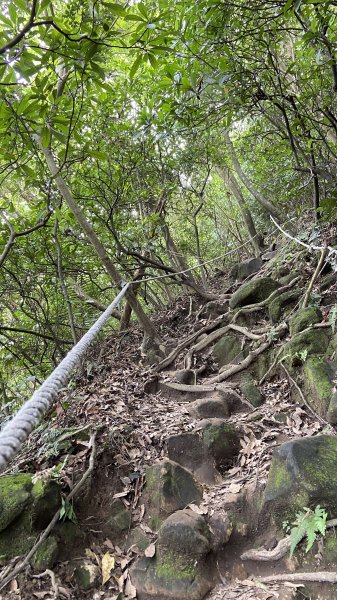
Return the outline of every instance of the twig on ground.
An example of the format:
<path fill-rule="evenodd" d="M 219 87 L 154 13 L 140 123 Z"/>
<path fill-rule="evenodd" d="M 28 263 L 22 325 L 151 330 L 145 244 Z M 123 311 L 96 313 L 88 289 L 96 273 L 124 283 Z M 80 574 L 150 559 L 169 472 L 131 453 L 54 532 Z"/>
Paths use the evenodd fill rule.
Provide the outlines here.
<path fill-rule="evenodd" d="M 54 572 L 50 569 L 46 569 L 44 572 L 39 574 L 33 575 L 33 578 L 42 578 L 46 575 L 50 576 L 53 592 L 53 596 L 55 600 L 59 599 L 59 587 L 56 581 L 56 577 Z"/>
<path fill-rule="evenodd" d="M 314 284 L 317 278 L 318 277 L 323 266 L 324 261 L 327 255 L 328 251 L 327 247 L 324 247 L 321 251 L 321 255 L 316 268 L 310 282 L 303 299 L 302 308 L 306 308 L 308 304 L 311 292 Z"/>
<path fill-rule="evenodd" d="M 49 524 L 33 547 L 21 562 L 4 578 L 0 582 L 0 590 L 2 589 L 28 565 L 30 560 L 41 545 L 46 539 L 58 521 L 60 516 L 60 508 L 55 514 Z M 96 453 L 96 439 L 97 431 L 91 437 L 89 443 L 89 448 L 92 448 L 88 468 L 78 482 L 66 497 L 66 501 L 70 501 L 77 493 L 81 489 L 85 482 L 92 473 L 94 468 L 94 464 Z"/>

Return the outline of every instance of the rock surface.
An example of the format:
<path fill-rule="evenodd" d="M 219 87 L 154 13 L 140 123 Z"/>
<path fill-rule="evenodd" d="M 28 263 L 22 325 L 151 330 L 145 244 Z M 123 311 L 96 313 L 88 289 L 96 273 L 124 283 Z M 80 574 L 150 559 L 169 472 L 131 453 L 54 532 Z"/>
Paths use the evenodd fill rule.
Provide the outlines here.
<path fill-rule="evenodd" d="M 263 278 L 259 278 L 242 285 L 238 289 L 232 296 L 229 304 L 231 309 L 257 303 L 267 299 L 279 286 L 277 282 L 267 276 Z"/>

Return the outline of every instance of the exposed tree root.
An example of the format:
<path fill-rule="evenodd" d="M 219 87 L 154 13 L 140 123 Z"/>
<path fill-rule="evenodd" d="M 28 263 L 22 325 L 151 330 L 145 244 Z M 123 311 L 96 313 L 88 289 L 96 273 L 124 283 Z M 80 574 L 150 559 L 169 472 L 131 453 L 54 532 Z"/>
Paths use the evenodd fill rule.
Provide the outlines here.
<path fill-rule="evenodd" d="M 235 384 L 217 385 L 218 384 L 210 385 L 207 384 L 203 385 L 191 385 L 183 384 L 172 382 L 165 382 L 167 381 L 159 383 L 169 389 L 176 390 L 182 392 L 188 392 L 197 393 L 217 391 L 224 391 L 227 389 L 232 389 L 239 386 Z"/>
<path fill-rule="evenodd" d="M 313 572 L 291 573 L 277 574 L 265 577 L 259 578 L 258 581 L 262 583 L 270 583 L 282 581 L 297 582 L 305 581 L 331 583 L 337 583 L 337 572 L 327 572 L 324 571 L 320 572 Z"/>
<path fill-rule="evenodd" d="M 299 276 L 294 278 L 290 283 L 279 288 L 270 294 L 268 298 L 258 303 L 253 304 L 245 306 L 241 308 L 236 312 L 234 314 L 231 322 L 235 324 L 236 319 L 243 314 L 254 312 L 263 308 L 269 304 L 275 298 L 281 294 L 285 292 L 290 290 L 294 285 L 300 281 L 301 277 Z"/>
<path fill-rule="evenodd" d="M 245 552 L 240 556 L 241 560 L 252 560 L 262 562 L 269 562 L 278 560 L 284 557 L 287 553 L 291 546 L 291 535 L 289 535 L 284 538 L 278 542 L 277 546 L 271 550 L 267 550 L 263 548 L 253 549 L 249 550 Z M 337 526 L 337 519 L 332 519 L 326 522 L 326 528 L 331 528 Z M 267 578 L 263 578 L 263 581 L 270 580 Z M 319 575 L 319 573 L 314 574 L 307 574 L 310 575 Z M 337 583 L 337 573 L 335 573 L 336 579 Z M 270 581 L 272 581 L 274 577 L 271 577 Z M 305 537 L 304 533 L 301 539 Z M 312 578 L 311 581 L 315 581 Z"/>
<path fill-rule="evenodd" d="M 248 330 L 247 328 L 235 325 L 236 324 L 230 324 L 215 331 L 210 334 L 204 339 L 192 347 L 186 355 L 185 360 L 185 368 L 191 368 L 193 355 L 197 352 L 207 347 L 216 340 L 221 337 L 226 333 L 231 330 L 237 331 L 248 338 L 254 341 L 261 339 L 261 335 L 258 335 Z"/>
<path fill-rule="evenodd" d="M 201 334 L 211 331 L 219 326 L 223 321 L 226 316 L 225 314 L 219 317 L 211 323 L 209 323 L 199 330 L 186 338 L 184 341 L 179 344 L 172 350 L 170 354 L 157 364 L 154 370 L 155 374 L 159 372 L 171 365 L 174 360 L 176 359 L 180 352 L 186 348 L 198 338 Z"/>

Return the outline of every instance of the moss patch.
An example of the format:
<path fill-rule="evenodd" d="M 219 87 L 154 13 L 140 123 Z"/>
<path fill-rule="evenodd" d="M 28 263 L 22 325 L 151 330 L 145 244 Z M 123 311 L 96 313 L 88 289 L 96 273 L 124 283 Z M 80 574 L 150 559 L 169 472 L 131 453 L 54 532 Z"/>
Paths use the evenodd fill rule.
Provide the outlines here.
<path fill-rule="evenodd" d="M 36 552 L 33 558 L 32 562 L 34 569 L 38 571 L 53 567 L 55 563 L 58 552 L 58 546 L 56 537 L 50 536 L 43 542 Z"/>
<path fill-rule="evenodd" d="M 270 278 L 264 277 L 249 282 L 239 287 L 237 291 L 232 296 L 229 303 L 231 309 L 238 307 L 256 303 L 267 299 L 273 291 L 274 291 L 280 286 L 277 282 Z"/>
<path fill-rule="evenodd" d="M 322 319 L 322 314 L 320 310 L 316 307 L 308 307 L 299 309 L 290 321 L 290 332 L 291 336 L 315 324 L 320 322 Z"/>
<path fill-rule="evenodd" d="M 301 332 L 297 334 L 286 343 L 282 355 L 284 361 L 291 365 L 300 364 L 306 360 L 306 357 L 315 354 L 320 355 L 324 355 L 328 347 L 329 341 L 329 335 L 321 329 L 313 329 Z"/>
<path fill-rule="evenodd" d="M 332 383 L 334 375 L 334 371 L 331 365 L 325 359 L 316 357 L 311 357 L 305 361 L 303 369 L 305 389 L 307 395 L 307 399 L 309 403 L 319 415 L 326 416 L 329 407 L 332 394 Z"/>
<path fill-rule="evenodd" d="M 155 568 L 155 573 L 158 578 L 163 579 L 169 582 L 174 580 L 179 582 L 185 580 L 192 581 L 196 578 L 197 570 L 194 559 L 190 560 L 185 556 L 183 558 L 182 555 L 167 551 L 162 556 L 158 557 Z"/>
<path fill-rule="evenodd" d="M 31 475 L 27 474 L 20 474 L 16 475 L 11 475 L 0 477 L 0 531 L 3 531 L 14 519 L 20 515 L 31 499 L 31 492 L 33 485 Z"/>
<path fill-rule="evenodd" d="M 291 290 L 293 291 L 288 291 L 281 294 L 272 300 L 272 301 L 269 305 L 269 316 L 272 323 L 277 323 L 281 317 L 283 312 L 285 311 L 287 307 L 292 306 L 296 303 L 301 293 L 300 291 L 296 290 Z"/>
<path fill-rule="evenodd" d="M 295 517 L 296 513 L 305 506 L 313 509 L 318 503 L 329 512 L 334 515 L 337 492 L 337 437 L 323 435 L 314 437 L 303 438 L 282 444 L 274 453 L 266 487 L 264 495 L 264 507 L 269 510 L 276 522 L 280 525 L 285 518 L 289 520 Z"/>

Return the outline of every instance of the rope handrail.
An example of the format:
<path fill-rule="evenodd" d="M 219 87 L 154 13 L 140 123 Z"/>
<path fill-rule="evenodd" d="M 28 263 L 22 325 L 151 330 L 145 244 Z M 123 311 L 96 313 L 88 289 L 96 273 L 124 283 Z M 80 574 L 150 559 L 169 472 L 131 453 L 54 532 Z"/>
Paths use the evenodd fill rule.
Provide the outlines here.
<path fill-rule="evenodd" d="M 118 305 L 124 296 L 130 284 L 126 283 L 110 305 L 78 342 L 68 353 L 54 370 L 34 393 L 31 397 L 5 426 L 0 432 L 0 471 L 3 471 L 9 462 L 15 455 L 36 425 L 51 406 L 61 388 L 69 381 L 70 375 L 102 328 L 111 316 L 112 312 Z"/>

